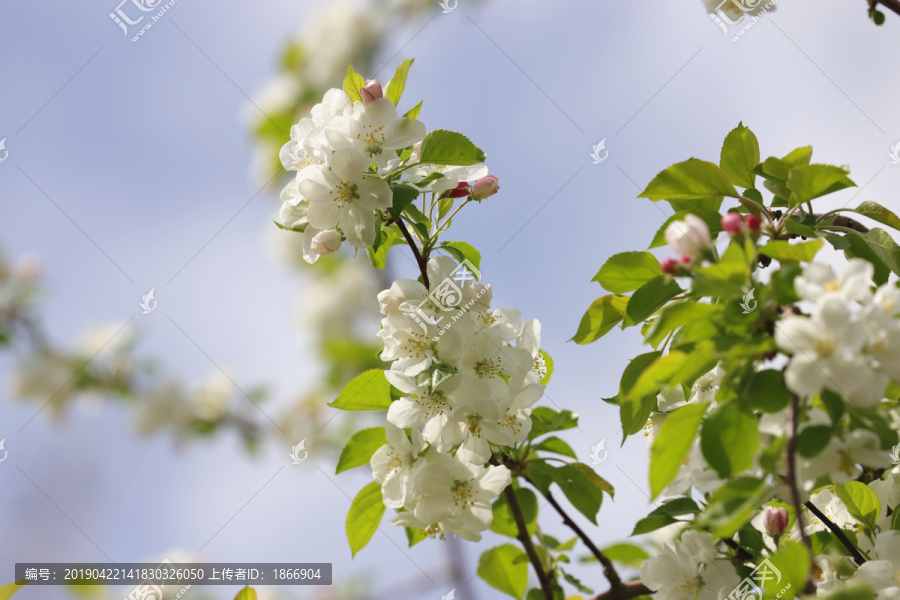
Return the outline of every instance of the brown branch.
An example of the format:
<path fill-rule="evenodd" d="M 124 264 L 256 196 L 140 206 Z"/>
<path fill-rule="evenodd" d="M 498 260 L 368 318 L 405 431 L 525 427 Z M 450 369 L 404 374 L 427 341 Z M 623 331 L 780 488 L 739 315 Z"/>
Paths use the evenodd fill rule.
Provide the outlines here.
<path fill-rule="evenodd" d="M 652 594 L 655 591 L 648 589 L 641 581 L 637 580 L 623 583 L 617 588 L 611 589 L 594 597 L 590 600 L 627 600 L 635 597 Z"/>
<path fill-rule="evenodd" d="M 514 490 L 510 484 L 503 490 L 509 507 L 517 526 L 518 533 L 517 538 L 523 546 L 536 572 L 545 600 L 553 600 L 553 590 L 551 589 L 549 581 L 539 557 L 530 538 L 525 521 L 516 497 Z"/>
<path fill-rule="evenodd" d="M 397 219 L 396 222 L 399 228 L 411 249 L 418 265 L 425 287 L 430 289 L 430 285 L 427 273 L 427 264 L 417 246 L 408 229 L 402 219 Z"/>
<path fill-rule="evenodd" d="M 797 434 L 800 403 L 798 395 L 791 393 L 791 406 L 788 427 L 787 458 L 788 477 L 792 503 L 796 517 L 796 524 L 799 529 L 802 541 L 806 547 L 809 560 L 807 588 L 812 585 L 812 575 L 813 559 L 811 542 L 805 530 L 803 522 L 799 488 L 797 480 L 796 463 Z"/>
<path fill-rule="evenodd" d="M 816 517 L 820 519 L 851 553 L 855 561 L 858 565 L 862 565 L 866 560 L 843 531 L 816 507 L 811 501 L 803 503 Z"/>

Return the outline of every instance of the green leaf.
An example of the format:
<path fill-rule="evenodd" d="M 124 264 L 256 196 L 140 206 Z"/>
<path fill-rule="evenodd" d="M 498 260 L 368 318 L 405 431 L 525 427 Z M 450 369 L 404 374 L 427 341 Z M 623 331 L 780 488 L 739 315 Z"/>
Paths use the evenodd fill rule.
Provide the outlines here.
<path fill-rule="evenodd" d="M 823 245 L 823 240 L 814 240 L 792 244 L 783 240 L 773 240 L 762 246 L 758 251 L 781 262 L 788 262 L 795 261 L 810 262 Z"/>
<path fill-rule="evenodd" d="M 900 274 L 900 248 L 888 233 L 882 229 L 878 228 L 873 228 L 864 236 L 872 249 L 888 268 L 896 274 Z"/>
<path fill-rule="evenodd" d="M 577 427 L 578 416 L 567 409 L 558 411 L 545 406 L 534 407 L 531 415 L 532 423 L 532 428 L 528 435 L 528 439 L 534 439 L 546 433 L 574 428 Z"/>
<path fill-rule="evenodd" d="M 820 425 L 818 426 L 811 426 L 804 429 L 797 438 L 797 450 L 800 455 L 806 458 L 810 458 L 819 454 L 828 444 L 832 436 L 832 427 L 827 425 Z"/>
<path fill-rule="evenodd" d="M 636 545 L 627 543 L 618 543 L 606 547 L 601 551 L 605 556 L 611 560 L 633 568 L 638 569 L 644 560 L 649 559 L 649 554 L 642 548 Z"/>
<path fill-rule="evenodd" d="M 692 383 L 696 378 L 712 369 L 716 362 L 714 344 L 708 341 L 690 354 L 679 350 L 672 351 L 665 355 L 658 358 L 641 373 L 634 385 L 625 395 L 629 398 L 642 398 L 650 394 L 656 394 L 666 386 L 672 386 L 684 383 Z"/>
<path fill-rule="evenodd" d="M 554 436 L 546 438 L 539 443 L 532 446 L 532 449 L 542 451 L 551 452 L 572 458 L 577 460 L 577 457 L 573 449 L 566 442 L 559 438 Z"/>
<path fill-rule="evenodd" d="M 662 273 L 658 259 L 649 252 L 625 252 L 611 256 L 600 269 L 592 280 L 599 282 L 604 289 L 616 294 L 620 294 L 636 290 L 649 281 L 663 274 Z"/>
<path fill-rule="evenodd" d="M 763 583 L 766 600 L 787 600 L 793 597 L 797 597 L 804 591 L 810 566 L 808 550 L 800 543 L 788 540 L 783 542 L 776 553 L 769 558 L 770 563 L 781 574 L 780 578 L 772 577 Z"/>
<path fill-rule="evenodd" d="M 687 405 L 675 410 L 667 416 L 660 429 L 651 449 L 649 476 L 650 480 L 651 497 L 655 498 L 675 479 L 691 449 L 697 430 L 709 404 L 704 403 L 693 405 Z"/>
<path fill-rule="evenodd" d="M 629 297 L 618 295 L 607 295 L 595 300 L 583 316 L 578 329 L 572 340 L 579 344 L 587 344 L 597 340 L 607 333 L 624 318 Z"/>
<path fill-rule="evenodd" d="M 525 593 L 528 583 L 528 560 L 524 552 L 514 545 L 506 544 L 486 550 L 479 558 L 477 570 L 478 575 L 492 587 L 517 599 L 521 599 Z"/>
<path fill-rule="evenodd" d="M 465 242 L 444 242 L 441 247 L 448 251 L 451 254 L 461 263 L 464 260 L 468 260 L 474 266 L 476 270 L 480 270 L 481 255 L 479 251 L 471 245 Z M 480 280 L 480 272 L 473 274 Z"/>
<path fill-rule="evenodd" d="M 813 165 L 799 166 L 790 170 L 786 180 L 786 185 L 791 191 L 790 207 L 850 187 L 855 187 L 855 183 L 847 177 L 846 171 L 836 166 L 815 164 Z"/>
<path fill-rule="evenodd" d="M 361 98 L 359 90 L 367 84 L 363 77 L 356 73 L 351 64 L 348 68 L 348 72 L 343 83 L 343 90 L 345 91 L 352 101 L 361 101 Z"/>
<path fill-rule="evenodd" d="M 636 524 L 630 536 L 634 536 L 648 533 L 677 522 L 679 520 L 667 514 L 650 514 L 652 515 L 639 520 Z"/>
<path fill-rule="evenodd" d="M 744 289 L 750 277 L 750 267 L 744 262 L 721 262 L 693 269 L 692 293 L 699 296 L 712 296 L 726 298 L 740 298 L 746 293 Z"/>
<path fill-rule="evenodd" d="M 415 59 L 406 59 L 398 66 L 393 77 L 388 84 L 384 91 L 384 97 L 388 98 L 396 106 L 398 105 L 400 98 L 405 88 L 408 72 Z"/>
<path fill-rule="evenodd" d="M 335 474 L 357 467 L 369 464 L 371 458 L 376 450 L 387 443 L 384 426 L 364 429 L 355 433 L 344 447 L 338 461 Z"/>
<path fill-rule="evenodd" d="M 746 411 L 737 403 L 732 402 L 717 407 L 708 417 L 701 433 L 701 447 L 704 457 L 722 478 L 728 478 L 753 466 L 753 459 L 759 446 L 758 422 L 752 414 Z"/>
<path fill-rule="evenodd" d="M 867 217 L 890 227 L 900 230 L 900 217 L 885 207 L 873 201 L 865 201 L 852 211 Z"/>
<path fill-rule="evenodd" d="M 240 590 L 233 600 L 257 600 L 257 595 L 256 591 L 248 586 L 246 586 L 241 590 Z"/>
<path fill-rule="evenodd" d="M 509 507 L 505 494 L 500 494 L 499 498 L 492 505 L 493 519 L 490 529 L 496 533 L 510 537 L 518 536 L 518 531 L 515 519 Z M 537 523 L 538 503 L 536 495 L 529 489 L 522 488 L 514 490 L 528 533 L 533 534 L 536 528 Z"/>
<path fill-rule="evenodd" d="M 690 514 L 694 514 L 700 512 L 700 508 L 695 501 L 688 497 L 677 497 L 675 498 L 667 499 L 650 513 L 651 515 L 664 514 L 671 516 L 680 516 Z"/>
<path fill-rule="evenodd" d="M 726 136 L 721 152 L 720 161 L 720 167 L 736 185 L 746 188 L 754 188 L 755 176 L 751 171 L 760 161 L 760 155 L 758 141 L 752 130 L 740 124 Z"/>
<path fill-rule="evenodd" d="M 429 534 L 425 531 L 408 527 L 404 527 L 408 542 L 408 547 L 412 547 L 422 541 L 429 538 Z"/>
<path fill-rule="evenodd" d="M 353 556 L 366 546 L 377 529 L 385 511 L 380 483 L 373 481 L 360 490 L 353 501 L 346 520 L 346 533 Z"/>
<path fill-rule="evenodd" d="M 392 204 L 388 211 L 392 218 L 396 221 L 400 220 L 400 217 L 404 209 L 417 199 L 420 193 L 418 190 L 411 186 L 403 184 L 393 183 L 389 185 L 393 193 L 393 197 Z"/>
<path fill-rule="evenodd" d="M 706 507 L 697 520 L 698 525 L 711 527 L 715 536 L 723 538 L 730 538 L 749 521 L 755 511 L 767 501 L 772 492 L 765 482 L 753 477 L 739 477 L 716 490 L 711 494 Z"/>
<path fill-rule="evenodd" d="M 540 350 L 540 353 L 543 358 L 545 362 L 546 374 L 543 379 L 539 382 L 541 385 L 545 385 L 549 383 L 554 370 L 554 363 L 552 359 L 548 353 L 543 350 Z"/>
<path fill-rule="evenodd" d="M 445 165 L 468 166 L 483 162 L 486 157 L 483 151 L 476 146 L 465 136 L 459 133 L 441 129 L 432 131 L 426 135 L 421 144 L 420 151 L 420 163 Z"/>
<path fill-rule="evenodd" d="M 747 394 L 747 400 L 750 407 L 768 413 L 775 413 L 785 409 L 790 401 L 790 393 L 785 387 L 782 373 L 777 370 L 768 369 L 755 373 L 751 380 Z"/>
<path fill-rule="evenodd" d="M 0 600 L 9 600 L 12 596 L 27 584 L 20 585 L 16 583 L 11 583 L 1 586 L 0 587 Z"/>
<path fill-rule="evenodd" d="M 850 481 L 844 484 L 834 484 L 835 493 L 846 505 L 851 515 L 874 531 L 881 507 L 880 501 L 876 493 L 865 484 L 855 481 Z"/>
<path fill-rule="evenodd" d="M 723 196 L 740 197 L 725 172 L 713 163 L 692 158 L 686 161 L 673 165 L 659 173 L 638 197 L 647 198 L 653 201 L 664 200 L 695 200 L 718 199 Z"/>
<path fill-rule="evenodd" d="M 653 347 L 657 347 L 670 332 L 688 323 L 710 319 L 713 315 L 723 311 L 721 306 L 708 303 L 684 302 L 678 302 L 665 307 L 653 321 L 645 334 L 646 341 Z"/>
<path fill-rule="evenodd" d="M 634 292 L 626 307 L 626 314 L 634 323 L 639 323 L 648 318 L 675 296 L 685 292 L 674 279 L 661 275 L 650 280 Z"/>
<path fill-rule="evenodd" d="M 341 410 L 354 411 L 370 411 L 387 410 L 391 403 L 391 387 L 386 378 L 383 369 L 370 369 L 357 376 L 346 385 L 335 401 L 328 405 Z"/>
<path fill-rule="evenodd" d="M 609 483 L 598 475 L 591 467 L 582 463 L 569 463 L 558 468 L 554 471 L 553 478 L 573 506 L 593 523 L 597 525 L 596 516 L 602 503 L 602 492 L 605 491 L 612 496 L 613 488 Z"/>
<path fill-rule="evenodd" d="M 620 419 L 623 431 L 623 444 L 629 435 L 636 433 L 642 429 L 653 410 L 657 409 L 656 394 L 648 394 L 643 397 L 628 398 L 627 394 L 646 368 L 661 356 L 661 352 L 650 352 L 638 356 L 631 360 L 623 373 L 620 383 L 619 399 L 620 413 Z"/>
<path fill-rule="evenodd" d="M 405 117 L 413 118 L 417 118 L 420 113 L 423 103 L 421 100 L 419 103 L 402 115 Z"/>
<path fill-rule="evenodd" d="M 376 235 L 376 243 L 371 247 L 367 248 L 367 254 L 371 263 L 375 268 L 380 269 L 386 268 L 386 259 L 390 248 L 396 245 L 405 243 L 405 240 L 400 237 L 395 224 L 384 228 L 380 226 L 380 221 L 375 221 L 379 224 L 379 228 Z"/>
<path fill-rule="evenodd" d="M 873 280 L 875 284 L 880 286 L 887 282 L 890 276 L 890 269 L 879 256 L 871 246 L 868 240 L 860 234 L 855 232 L 848 232 L 842 238 L 848 243 L 848 247 L 844 249 L 844 253 L 847 258 L 862 258 L 870 262 L 874 268 L 874 273 Z"/>

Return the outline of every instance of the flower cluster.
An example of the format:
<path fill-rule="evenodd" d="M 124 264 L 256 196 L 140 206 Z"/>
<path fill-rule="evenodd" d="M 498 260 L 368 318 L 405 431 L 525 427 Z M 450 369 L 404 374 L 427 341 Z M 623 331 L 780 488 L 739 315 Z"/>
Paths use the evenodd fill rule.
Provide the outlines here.
<path fill-rule="evenodd" d="M 885 284 L 872 293 L 873 266 L 864 259 L 852 259 L 835 273 L 831 266 L 811 262 L 795 281 L 795 289 L 800 298 L 813 304 L 810 316 L 789 316 L 778 323 L 775 333 L 775 340 L 780 349 L 793 356 L 785 372 L 785 383 L 791 391 L 802 396 L 816 394 L 827 388 L 844 396 L 861 408 L 870 407 L 882 400 L 889 381 L 900 381 L 900 300 L 900 290 L 893 284 Z"/>
<path fill-rule="evenodd" d="M 391 404 L 387 414 L 387 443 L 370 459 L 375 479 L 381 484 L 384 504 L 399 511 L 392 523 L 441 535 L 447 531 L 476 542 L 492 522 L 490 503 L 512 481 L 507 467 L 489 464 L 493 447 L 509 447 L 525 440 L 531 429 L 531 406 L 542 396 L 546 366 L 540 350 L 540 324 L 537 320 L 523 321 L 517 309 L 490 309 L 491 287 L 477 282 L 450 257 L 442 256 L 430 259 L 426 269 L 432 290 L 415 280 L 400 280 L 378 295 L 383 318 L 380 336 L 385 344 L 381 358 L 392 363 L 386 379 L 405 395 Z"/>

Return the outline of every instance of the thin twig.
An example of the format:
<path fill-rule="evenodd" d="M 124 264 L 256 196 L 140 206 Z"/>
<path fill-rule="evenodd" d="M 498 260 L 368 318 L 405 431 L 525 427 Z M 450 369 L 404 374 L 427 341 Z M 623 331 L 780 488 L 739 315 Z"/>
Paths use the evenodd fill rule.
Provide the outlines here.
<path fill-rule="evenodd" d="M 403 234 L 414 255 L 420 271 L 425 287 L 430 289 L 430 285 L 427 273 L 427 264 L 417 246 L 408 229 L 402 219 L 398 219 L 396 222 L 400 230 Z"/>
<path fill-rule="evenodd" d="M 514 490 L 510 484 L 503 490 L 509 507 L 517 526 L 518 533 L 517 538 L 523 546 L 536 572 L 545 600 L 553 600 L 553 592 L 550 586 L 549 581 L 539 557 L 530 538 L 525 521 L 516 497 Z"/>
<path fill-rule="evenodd" d="M 592 600 L 626 600 L 640 596 L 653 594 L 655 591 L 648 589 L 641 581 L 637 580 L 624 583 L 617 588 L 608 590 L 592 598 Z"/>
<path fill-rule="evenodd" d="M 796 515 L 796 524 L 800 532 L 801 538 L 807 550 L 810 565 L 808 571 L 811 577 L 813 556 L 811 542 L 805 530 L 802 513 L 800 495 L 797 479 L 796 464 L 796 456 L 799 404 L 799 397 L 795 394 L 791 394 L 791 407 L 788 426 L 787 459 L 788 477 L 793 507 Z"/>
<path fill-rule="evenodd" d="M 874 0 L 870 2 L 870 14 L 874 10 L 875 6 L 879 4 L 883 6 L 889 10 L 899 15 L 900 15 L 900 0 Z"/>
<path fill-rule="evenodd" d="M 823 514 L 811 501 L 803 503 L 815 516 L 825 524 L 828 528 L 842 543 L 851 553 L 856 563 L 861 566 L 865 561 L 864 557 L 840 528 Z"/>

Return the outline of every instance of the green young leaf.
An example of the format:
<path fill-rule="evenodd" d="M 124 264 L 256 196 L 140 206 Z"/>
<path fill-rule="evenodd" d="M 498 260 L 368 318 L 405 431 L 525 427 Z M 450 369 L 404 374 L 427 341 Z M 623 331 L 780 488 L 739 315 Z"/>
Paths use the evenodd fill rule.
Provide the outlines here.
<path fill-rule="evenodd" d="M 771 491 L 764 481 L 753 477 L 739 477 L 714 491 L 710 497 L 706 507 L 697 520 L 698 525 L 711 527 L 715 537 L 730 538 L 748 522 L 756 510 L 769 499 Z"/>
<path fill-rule="evenodd" d="M 404 209 L 405 209 L 418 198 L 420 191 L 411 186 L 403 184 L 394 183 L 390 185 L 393 195 L 392 204 L 388 211 L 392 218 L 396 221 L 400 220 L 400 217 Z"/>
<path fill-rule="evenodd" d="M 819 454 L 828 444 L 832 436 L 832 427 L 827 425 L 820 425 L 818 426 L 811 426 L 804 429 L 797 438 L 797 450 L 800 455 L 806 458 L 810 458 Z"/>
<path fill-rule="evenodd" d="M 723 196 L 740 197 L 725 172 L 713 163 L 692 158 L 686 161 L 673 165 L 659 173 L 638 197 L 651 199 L 652 201 L 665 200 L 695 200 L 718 199 Z"/>
<path fill-rule="evenodd" d="M 391 387 L 386 378 L 383 369 L 370 369 L 357 376 L 346 385 L 335 401 L 328 405 L 342 410 L 353 411 L 370 411 L 387 410 L 391 403 Z"/>
<path fill-rule="evenodd" d="M 636 524 L 630 536 L 634 536 L 648 533 L 677 522 L 679 520 L 667 514 L 650 514 L 652 515 L 639 520 Z"/>
<path fill-rule="evenodd" d="M 578 416 L 567 409 L 558 411 L 544 406 L 534 407 L 531 417 L 532 421 L 532 428 L 527 439 L 534 439 L 546 433 L 569 429 L 577 427 Z"/>
<path fill-rule="evenodd" d="M 848 232 L 842 237 L 848 245 L 844 250 L 844 253 L 847 258 L 862 258 L 870 262 L 874 268 L 874 273 L 873 280 L 875 284 L 880 286 L 887 282 L 890 276 L 890 269 L 874 250 L 867 239 L 861 234 L 854 232 Z"/>
<path fill-rule="evenodd" d="M 609 295 L 596 299 L 583 316 L 578 329 L 572 340 L 579 344 L 588 344 L 602 337 L 624 318 L 629 297 L 620 295 Z"/>
<path fill-rule="evenodd" d="M 622 424 L 623 435 L 622 444 L 631 435 L 641 430 L 652 412 L 657 408 L 656 394 L 648 394 L 643 397 L 630 398 L 626 396 L 645 369 L 661 356 L 661 352 L 650 352 L 638 356 L 631 360 L 622 375 L 619 393 L 620 420 Z"/>
<path fill-rule="evenodd" d="M 775 413 L 785 409 L 790 401 L 790 393 L 784 385 L 783 375 L 780 371 L 769 369 L 755 373 L 750 383 L 746 398 L 747 403 L 751 408 L 770 413 Z"/>
<path fill-rule="evenodd" d="M 807 202 L 816 198 L 850 187 L 855 187 L 855 183 L 847 177 L 847 173 L 842 168 L 830 165 L 815 164 L 796 167 L 790 170 L 785 184 L 791 191 L 790 206 L 794 207 L 798 204 Z"/>
<path fill-rule="evenodd" d="M 650 513 L 651 515 L 662 514 L 666 514 L 672 516 L 680 516 L 690 514 L 695 514 L 700 512 L 700 508 L 695 501 L 688 497 L 678 497 L 667 499 Z"/>
<path fill-rule="evenodd" d="M 540 350 L 540 354 L 544 360 L 546 370 L 546 374 L 539 383 L 542 385 L 546 385 L 549 383 L 554 370 L 554 364 L 552 359 L 549 354 L 544 351 L 545 350 Z"/>
<path fill-rule="evenodd" d="M 411 109 L 409 110 L 402 116 L 412 118 L 417 118 L 420 113 L 423 104 L 422 100 Z"/>
<path fill-rule="evenodd" d="M 648 395 L 657 393 L 666 386 L 673 386 L 685 383 L 692 383 L 696 378 L 712 369 L 716 363 L 715 346 L 708 340 L 690 354 L 679 350 L 672 351 L 665 355 L 658 358 L 641 373 L 634 385 L 626 394 L 629 399 L 638 398 L 643 398 Z"/>
<path fill-rule="evenodd" d="M 371 458 L 377 449 L 387 443 L 384 426 L 364 429 L 355 433 L 344 447 L 338 461 L 335 473 L 338 474 L 349 469 L 369 464 Z"/>
<path fill-rule="evenodd" d="M 627 543 L 618 543 L 606 547 L 601 551 L 605 556 L 611 560 L 636 569 L 639 569 L 643 561 L 649 558 L 649 554 L 642 548 L 636 545 Z"/>
<path fill-rule="evenodd" d="M 471 245 L 465 242 L 444 242 L 441 247 L 448 251 L 460 264 L 463 260 L 467 260 L 473 265 L 476 270 L 480 270 L 481 256 L 480 252 Z M 480 273 L 473 273 L 479 279 Z"/>
<path fill-rule="evenodd" d="M 434 130 L 427 134 L 421 143 L 420 152 L 420 163 L 426 163 L 444 165 L 467 166 L 483 162 L 486 157 L 483 151 L 476 146 L 465 136 L 459 133 L 446 130 Z"/>
<path fill-rule="evenodd" d="M 646 341 L 655 348 L 674 330 L 686 324 L 701 320 L 710 320 L 714 314 L 722 313 L 722 306 L 708 303 L 680 302 L 665 307 L 653 321 L 645 334 Z"/>
<path fill-rule="evenodd" d="M 821 248 L 823 244 L 823 240 L 814 240 L 792 244 L 787 241 L 781 240 L 774 240 L 769 242 L 760 248 L 759 252 L 764 254 L 780 262 L 788 262 L 795 261 L 807 262 L 811 261 L 816 254 Z"/>
<path fill-rule="evenodd" d="M 665 235 L 665 231 L 672 222 L 677 221 L 683 221 L 686 215 L 693 214 L 702 219 L 707 225 L 713 238 L 722 231 L 721 222 L 721 216 L 718 211 L 708 210 L 700 210 L 688 211 L 679 211 L 669 217 L 657 231 L 648 249 L 652 249 L 666 244 Z"/>
<path fill-rule="evenodd" d="M 20 585 L 16 583 L 11 583 L 1 586 L 0 587 L 0 600 L 8 600 L 17 592 L 25 586 L 25 584 Z"/>
<path fill-rule="evenodd" d="M 501 494 L 492 506 L 493 516 L 491 531 L 512 538 L 518 535 L 517 524 L 508 504 L 506 494 Z M 533 534 L 536 528 L 537 523 L 538 503 L 536 495 L 529 489 L 522 488 L 514 490 L 528 533 Z"/>
<path fill-rule="evenodd" d="M 744 262 L 728 262 L 711 264 L 693 269 L 693 279 L 691 291 L 696 296 L 710 296 L 735 299 L 743 297 L 746 291 L 745 287 L 750 277 L 750 267 Z"/>
<path fill-rule="evenodd" d="M 892 228 L 900 230 L 900 218 L 893 212 L 877 203 L 870 201 L 865 201 L 859 205 L 856 209 L 853 209 L 856 213 L 867 217 Z"/>
<path fill-rule="evenodd" d="M 678 474 L 684 461 L 691 449 L 697 430 L 709 403 L 687 405 L 677 409 L 667 416 L 660 429 L 651 449 L 649 476 L 650 480 L 651 497 L 656 498 L 675 478 Z"/>
<path fill-rule="evenodd" d="M 896 274 L 900 274 L 900 248 L 888 233 L 882 229 L 878 228 L 873 228 L 864 236 L 872 249 L 888 268 Z"/>
<path fill-rule="evenodd" d="M 241 590 L 240 590 L 233 600 L 257 600 L 257 595 L 256 591 L 248 586 L 246 586 Z"/>
<path fill-rule="evenodd" d="M 777 552 L 769 558 L 773 567 L 780 573 L 781 578 L 771 577 L 763 583 L 766 600 L 784 600 L 799 596 L 805 587 L 810 566 L 810 560 L 808 551 L 801 543 L 793 541 L 784 541 L 780 546 Z"/>
<path fill-rule="evenodd" d="M 415 59 L 406 59 L 398 66 L 393 77 L 388 84 L 384 91 L 384 97 L 388 98 L 396 107 L 404 90 L 409 70 Z"/>
<path fill-rule="evenodd" d="M 636 290 L 649 281 L 662 275 L 659 260 L 649 252 L 625 252 L 611 256 L 597 273 L 591 281 L 598 281 L 603 288 L 615 294 L 621 294 Z"/>
<path fill-rule="evenodd" d="M 351 551 L 353 556 L 366 546 L 377 529 L 385 511 L 380 483 L 373 481 L 360 490 L 353 501 L 346 520 L 346 532 Z"/>
<path fill-rule="evenodd" d="M 751 171 L 760 161 L 760 155 L 758 141 L 752 130 L 740 124 L 726 136 L 721 152 L 720 161 L 720 166 L 732 181 L 743 188 L 754 188 L 755 176 Z"/>
<path fill-rule="evenodd" d="M 839 499 L 845 503 L 851 515 L 874 531 L 881 507 L 880 501 L 877 494 L 865 484 L 855 481 L 850 481 L 844 484 L 835 484 L 834 489 Z"/>
<path fill-rule="evenodd" d="M 429 538 L 431 536 L 425 531 L 408 527 L 404 527 L 408 542 L 408 547 L 412 547 L 422 541 Z"/>
<path fill-rule="evenodd" d="M 613 488 L 607 481 L 602 478 L 590 467 L 582 463 L 570 463 L 556 469 L 553 473 L 553 478 L 572 505 L 590 520 L 593 524 L 597 525 L 596 516 L 602 503 L 602 492 L 605 491 L 611 495 L 613 494 Z"/>
<path fill-rule="evenodd" d="M 532 446 L 532 449 L 542 451 L 551 452 L 572 458 L 577 460 L 577 457 L 573 449 L 566 442 L 559 438 L 554 436 L 546 438 L 539 443 Z"/>
<path fill-rule="evenodd" d="M 626 307 L 626 314 L 634 323 L 639 323 L 648 318 L 675 296 L 685 292 L 674 279 L 661 275 L 650 280 L 634 292 Z"/>
<path fill-rule="evenodd" d="M 732 402 L 717 407 L 709 416 L 701 432 L 701 447 L 704 457 L 722 478 L 728 478 L 750 468 L 759 445 L 758 422 L 751 412 L 745 411 L 738 403 Z"/>
<path fill-rule="evenodd" d="M 521 599 L 524 595 L 528 584 L 528 560 L 524 552 L 512 544 L 505 544 L 485 551 L 480 557 L 478 562 L 477 573 L 483 580 L 496 589 L 517 599 Z"/>
<path fill-rule="evenodd" d="M 343 90 L 345 91 L 352 101 L 361 101 L 361 98 L 359 90 L 366 85 L 365 79 L 360 75 L 356 73 L 351 64 L 348 68 L 348 72 L 343 83 Z"/>

